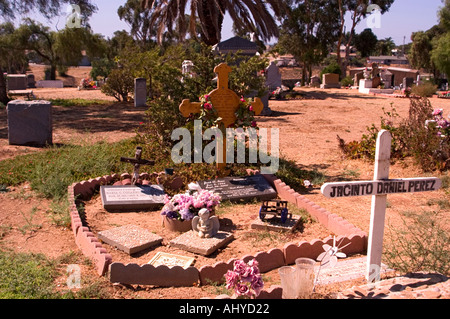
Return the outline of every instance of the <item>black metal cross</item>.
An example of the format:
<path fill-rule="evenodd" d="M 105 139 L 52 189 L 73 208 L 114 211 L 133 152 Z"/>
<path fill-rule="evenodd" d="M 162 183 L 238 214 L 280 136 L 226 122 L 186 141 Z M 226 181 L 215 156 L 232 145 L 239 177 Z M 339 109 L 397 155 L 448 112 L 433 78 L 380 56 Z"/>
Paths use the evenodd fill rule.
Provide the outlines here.
<path fill-rule="evenodd" d="M 139 178 L 139 170 L 141 165 L 154 165 L 155 161 L 151 160 L 141 159 L 142 151 L 142 147 L 137 147 L 136 149 L 135 158 L 133 158 L 121 157 L 120 160 L 121 162 L 125 162 L 134 164 L 134 171 L 132 179 L 132 183 L 134 186 Z"/>

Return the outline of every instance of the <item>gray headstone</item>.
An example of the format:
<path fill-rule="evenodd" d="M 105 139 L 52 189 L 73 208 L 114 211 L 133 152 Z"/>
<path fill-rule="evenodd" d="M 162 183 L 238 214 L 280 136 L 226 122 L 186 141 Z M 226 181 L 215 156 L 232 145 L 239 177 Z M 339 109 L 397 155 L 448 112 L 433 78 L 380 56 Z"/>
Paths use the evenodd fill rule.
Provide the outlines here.
<path fill-rule="evenodd" d="M 122 212 L 144 210 L 156 210 L 163 207 L 165 194 L 163 187 L 159 185 L 124 185 L 122 186 L 101 186 L 100 191 L 104 209 L 110 211 L 115 211 Z"/>
<path fill-rule="evenodd" d="M 99 232 L 97 235 L 100 240 L 129 254 L 133 254 L 148 248 L 155 246 L 160 245 L 163 239 L 162 237 L 136 225 L 127 225 Z"/>
<path fill-rule="evenodd" d="M 8 136 L 9 144 L 14 145 L 41 145 L 52 144 L 52 105 L 49 101 L 36 100 L 32 101 L 14 100 L 8 103 L 7 108 Z"/>
<path fill-rule="evenodd" d="M 146 79 L 144 78 L 137 78 L 136 77 L 134 85 L 135 83 L 134 99 L 135 107 L 139 107 L 146 106 L 147 96 L 147 88 Z"/>
<path fill-rule="evenodd" d="M 282 86 L 282 79 L 280 71 L 277 65 L 273 62 L 272 62 L 266 70 L 266 80 L 265 84 L 269 89 L 269 91 L 272 91 Z"/>
<path fill-rule="evenodd" d="M 407 77 L 403 78 L 403 88 L 412 87 L 412 86 L 414 83 L 414 78 L 410 78 Z"/>
<path fill-rule="evenodd" d="M 28 74 L 27 77 L 27 87 L 30 88 L 36 88 L 36 83 L 34 74 Z"/>
<path fill-rule="evenodd" d="M 63 81 L 59 80 L 41 80 L 36 82 L 36 87 L 39 88 L 63 88 L 64 86 L 64 85 Z"/>
<path fill-rule="evenodd" d="M 10 74 L 8 75 L 7 76 L 7 84 L 8 90 L 26 90 L 27 88 L 28 83 L 27 76 L 26 74 Z"/>
<path fill-rule="evenodd" d="M 198 183 L 202 189 L 214 192 L 220 195 L 223 201 L 228 200 L 233 202 L 248 201 L 255 199 L 262 200 L 269 200 L 277 197 L 277 193 L 261 174 L 243 177 L 229 177 L 212 180 L 199 181 Z"/>

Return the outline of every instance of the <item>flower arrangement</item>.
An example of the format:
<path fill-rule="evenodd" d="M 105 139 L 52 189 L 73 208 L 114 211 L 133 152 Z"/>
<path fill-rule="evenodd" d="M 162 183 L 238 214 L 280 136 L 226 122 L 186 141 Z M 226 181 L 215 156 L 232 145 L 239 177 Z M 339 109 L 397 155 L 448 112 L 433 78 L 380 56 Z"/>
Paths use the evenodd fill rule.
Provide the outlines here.
<path fill-rule="evenodd" d="M 257 297 L 260 293 L 264 286 L 264 283 L 261 276 L 258 266 L 258 262 L 254 259 L 246 263 L 241 260 L 236 260 L 234 263 L 234 267 L 232 271 L 230 270 L 225 274 L 226 284 L 226 289 L 234 289 L 234 293 L 239 297 L 248 297 L 250 298 Z"/>
<path fill-rule="evenodd" d="M 198 190 L 194 192 L 190 191 L 183 194 L 177 194 L 172 197 L 166 195 L 165 200 L 165 204 L 160 214 L 170 219 L 176 219 L 181 221 L 188 220 L 192 220 L 202 208 L 207 208 L 211 212 L 220 204 L 221 197 L 215 193 L 205 190 Z"/>
<path fill-rule="evenodd" d="M 240 127 L 244 128 L 248 127 L 257 128 L 257 123 L 255 120 L 255 113 L 252 104 L 252 100 L 241 97 L 238 107 L 235 113 L 236 119 L 235 123 L 229 126 L 236 128 Z M 200 97 L 199 99 L 201 103 L 201 110 L 199 118 L 203 121 L 204 127 L 218 127 L 222 119 L 218 114 L 211 101 L 211 98 L 209 94 L 207 94 Z"/>
<path fill-rule="evenodd" d="M 81 83 L 81 87 L 84 89 L 96 89 L 97 87 L 97 82 L 95 81 L 90 80 L 89 78 L 84 78 L 86 79 L 82 79 Z"/>
<path fill-rule="evenodd" d="M 450 122 L 446 119 L 443 116 L 443 109 L 435 109 L 432 114 L 434 118 L 434 120 L 436 124 L 436 128 L 438 129 L 438 133 L 437 134 L 442 137 L 450 136 Z"/>

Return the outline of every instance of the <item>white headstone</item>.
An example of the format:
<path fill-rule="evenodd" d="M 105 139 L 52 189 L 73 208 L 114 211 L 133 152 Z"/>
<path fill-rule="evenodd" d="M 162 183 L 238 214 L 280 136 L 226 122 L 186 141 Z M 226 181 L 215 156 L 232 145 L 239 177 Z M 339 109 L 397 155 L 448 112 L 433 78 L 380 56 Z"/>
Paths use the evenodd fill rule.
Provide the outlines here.
<path fill-rule="evenodd" d="M 380 276 L 382 251 L 387 194 L 398 193 L 405 193 L 431 191 L 437 190 L 441 187 L 442 183 L 440 179 L 432 177 L 427 178 L 389 179 L 389 173 L 391 149 L 391 136 L 390 132 L 386 130 L 379 131 L 376 147 L 374 180 L 370 181 L 327 183 L 322 186 L 321 191 L 325 197 L 332 198 L 371 195 L 372 199 L 370 225 L 368 244 L 366 278 L 369 282 L 378 281 Z"/>
<path fill-rule="evenodd" d="M 266 72 L 266 80 L 265 84 L 269 89 L 269 91 L 275 90 L 277 88 L 282 86 L 282 79 L 280 71 L 277 65 L 273 62 L 267 67 Z"/>

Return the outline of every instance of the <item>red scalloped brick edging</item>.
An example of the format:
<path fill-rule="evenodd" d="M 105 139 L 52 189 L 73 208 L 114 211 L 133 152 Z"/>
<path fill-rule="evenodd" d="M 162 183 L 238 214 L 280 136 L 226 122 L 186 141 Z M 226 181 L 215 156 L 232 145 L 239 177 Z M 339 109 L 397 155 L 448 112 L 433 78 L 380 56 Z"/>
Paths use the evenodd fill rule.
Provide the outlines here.
<path fill-rule="evenodd" d="M 72 227 L 76 243 L 84 255 L 92 259 L 99 275 L 103 276 L 109 271 L 110 282 L 119 282 L 127 284 L 147 284 L 161 286 L 180 286 L 207 285 L 211 283 L 224 282 L 224 275 L 228 270 L 232 270 L 235 258 L 231 259 L 226 262 L 221 261 L 214 264 L 204 266 L 199 269 L 192 267 L 188 268 L 146 265 L 128 264 L 113 262 L 111 257 L 88 227 L 84 227 L 76 205 L 76 199 L 89 200 L 93 194 L 100 186 L 120 181 L 127 183 L 127 174 L 114 174 L 72 184 L 68 189 L 68 195 L 70 203 L 70 212 Z M 273 175 L 263 175 L 274 187 L 281 198 L 290 202 L 300 208 L 304 208 L 322 224 L 337 236 L 336 241 L 341 247 L 347 245 L 342 251 L 347 254 L 364 252 L 366 248 L 367 234 L 337 215 L 329 212 L 297 193 L 284 183 Z M 264 252 L 259 252 L 253 255 L 245 255 L 241 258 L 247 262 L 253 258 L 258 261 L 260 270 L 263 273 L 288 265 L 295 263 L 295 259 L 302 257 L 315 259 L 323 250 L 322 245 L 327 244 L 332 245 L 333 237 L 329 237 L 324 240 L 316 239 L 309 242 L 304 241 L 297 243 L 287 243 L 282 249 L 274 248 Z M 263 291 L 259 298 L 281 298 L 281 287 L 277 286 Z M 140 177 L 144 179 L 149 174 L 143 173 Z"/>

